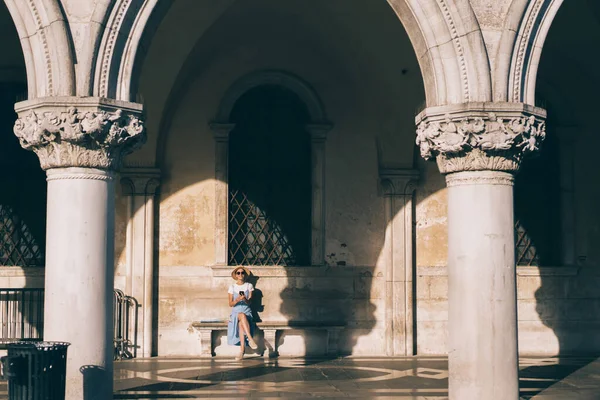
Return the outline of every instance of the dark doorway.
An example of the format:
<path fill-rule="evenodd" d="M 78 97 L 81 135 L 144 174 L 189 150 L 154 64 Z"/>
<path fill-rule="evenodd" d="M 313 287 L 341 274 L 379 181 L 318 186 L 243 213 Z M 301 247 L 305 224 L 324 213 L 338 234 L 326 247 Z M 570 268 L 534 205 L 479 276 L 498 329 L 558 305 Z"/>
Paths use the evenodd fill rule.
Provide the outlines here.
<path fill-rule="evenodd" d="M 304 128 L 309 120 L 306 107 L 294 93 L 282 87 L 271 85 L 263 85 L 250 90 L 239 99 L 232 111 L 231 119 L 236 125 L 230 136 L 229 151 L 229 265 L 310 265 L 311 199 L 310 137 Z"/>
<path fill-rule="evenodd" d="M 515 180 L 514 198 L 516 253 L 517 265 L 532 266 L 556 266 L 561 264 L 561 250 L 562 246 L 560 204 L 559 143 L 553 128 L 557 123 L 551 119 L 554 113 L 548 112 L 549 118 L 547 122 L 547 134 L 540 151 L 524 160 Z"/>
<path fill-rule="evenodd" d="M 14 108 L 14 103 L 26 97 L 26 85 L 21 83 L 1 82 L 0 90 L 0 166 L 4 172 L 0 178 L 0 266 L 44 266 L 46 210 L 46 183 L 45 174 L 41 167 L 37 156 L 32 152 L 22 149 L 16 136 L 12 133 L 14 124 L 17 118 Z"/>

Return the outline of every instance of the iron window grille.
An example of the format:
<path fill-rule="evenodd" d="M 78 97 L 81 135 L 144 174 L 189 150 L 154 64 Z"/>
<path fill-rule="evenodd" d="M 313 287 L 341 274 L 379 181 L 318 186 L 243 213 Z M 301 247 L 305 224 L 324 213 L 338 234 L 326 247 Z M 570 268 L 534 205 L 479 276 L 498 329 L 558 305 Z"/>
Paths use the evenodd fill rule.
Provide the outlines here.
<path fill-rule="evenodd" d="M 539 256 L 536 248 L 531 238 L 519 220 L 516 220 L 515 225 L 515 250 L 516 266 L 539 266 Z"/>
<path fill-rule="evenodd" d="M 297 261 L 288 239 L 279 225 L 268 217 L 267 213 L 251 201 L 245 193 L 240 190 L 231 190 L 229 196 L 230 201 L 229 238 L 229 259 L 231 265 L 279 265 L 284 266 L 295 265 Z"/>
<path fill-rule="evenodd" d="M 0 205 L 0 266 L 20 266 L 24 267 L 44 265 L 44 257 L 42 249 L 35 239 L 29 228 L 15 212 L 11 207 L 4 205 Z"/>
<path fill-rule="evenodd" d="M 236 124 L 229 136 L 228 177 L 228 264 L 233 265 L 272 266 L 293 266 L 306 265 L 310 262 L 311 216 L 311 145 L 310 136 L 306 129 L 308 114 L 302 101 L 290 90 L 276 85 L 263 85 L 249 90 L 237 101 L 230 118 Z"/>

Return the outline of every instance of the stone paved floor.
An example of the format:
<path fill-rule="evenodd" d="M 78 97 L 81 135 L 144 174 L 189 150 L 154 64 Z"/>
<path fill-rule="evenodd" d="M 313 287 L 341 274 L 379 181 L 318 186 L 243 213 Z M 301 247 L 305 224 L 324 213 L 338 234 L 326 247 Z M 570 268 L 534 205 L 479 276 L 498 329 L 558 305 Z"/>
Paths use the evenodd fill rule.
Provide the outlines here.
<path fill-rule="evenodd" d="M 128 360 L 115 363 L 115 399 L 188 399 L 192 398 L 209 399 L 274 398 L 296 399 L 313 398 L 335 399 L 340 398 L 383 399 L 448 399 L 447 359 L 443 357 L 387 358 L 344 358 L 328 360 L 318 359 L 284 358 L 271 361 L 256 357 L 238 361 L 222 358 L 210 359 L 179 359 L 161 358 Z M 521 399 L 546 400 L 572 399 L 591 400 L 600 400 L 600 358 L 521 358 Z M 6 382 L 0 385 L 0 398 L 7 398 Z M 496 399 L 490 394 L 489 400 Z"/>
<path fill-rule="evenodd" d="M 412 358 L 347 358 L 327 360 L 317 359 L 281 359 L 270 361 L 259 358 L 248 358 L 241 362 L 228 359 L 201 360 L 195 359 L 158 359 L 118 362 L 115 374 L 115 399 L 200 398 L 220 399 L 231 398 L 322 398 L 329 399 L 349 397 L 367 399 L 387 398 L 416 399 L 448 399 L 448 382 L 447 359 L 443 357 L 416 357 Z M 557 400 L 562 399 L 600 400 L 600 361 L 593 358 L 521 358 L 521 399 Z"/>

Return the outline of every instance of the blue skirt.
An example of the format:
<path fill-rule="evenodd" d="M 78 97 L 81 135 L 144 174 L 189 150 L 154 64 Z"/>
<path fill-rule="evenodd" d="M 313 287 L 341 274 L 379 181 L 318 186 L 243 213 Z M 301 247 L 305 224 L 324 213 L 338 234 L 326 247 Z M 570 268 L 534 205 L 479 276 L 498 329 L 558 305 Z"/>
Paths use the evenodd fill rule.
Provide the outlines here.
<path fill-rule="evenodd" d="M 248 304 L 241 302 L 235 305 L 232 309 L 228 323 L 228 327 L 227 336 L 229 345 L 234 345 L 238 346 L 241 344 L 240 341 L 238 318 L 238 313 L 244 313 L 247 317 L 249 324 L 251 337 L 254 333 L 254 327 L 255 325 L 252 316 L 252 312 Z M 248 345 L 247 339 L 244 344 Z"/>

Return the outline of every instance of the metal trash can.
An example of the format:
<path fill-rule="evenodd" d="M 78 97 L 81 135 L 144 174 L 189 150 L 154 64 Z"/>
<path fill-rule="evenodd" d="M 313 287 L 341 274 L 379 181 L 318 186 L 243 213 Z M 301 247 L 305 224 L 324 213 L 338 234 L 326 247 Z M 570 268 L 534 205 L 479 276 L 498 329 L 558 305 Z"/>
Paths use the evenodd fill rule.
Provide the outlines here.
<path fill-rule="evenodd" d="M 65 392 L 67 348 L 71 343 L 40 341 L 36 342 L 28 341 L 20 341 L 7 345 L 7 356 L 1 358 L 2 366 L 2 375 L 4 379 L 8 379 L 8 400 L 64 400 Z"/>

